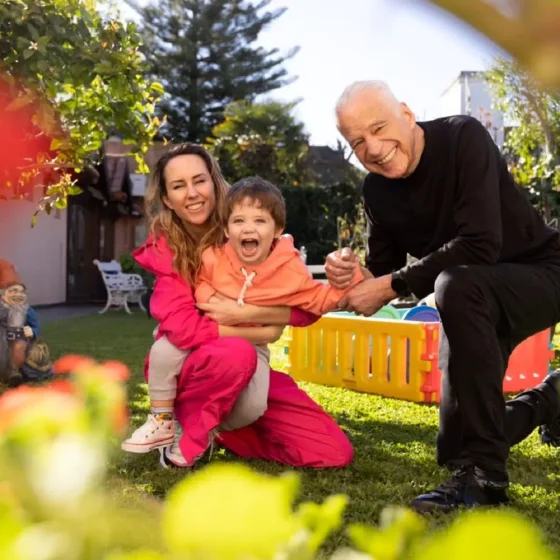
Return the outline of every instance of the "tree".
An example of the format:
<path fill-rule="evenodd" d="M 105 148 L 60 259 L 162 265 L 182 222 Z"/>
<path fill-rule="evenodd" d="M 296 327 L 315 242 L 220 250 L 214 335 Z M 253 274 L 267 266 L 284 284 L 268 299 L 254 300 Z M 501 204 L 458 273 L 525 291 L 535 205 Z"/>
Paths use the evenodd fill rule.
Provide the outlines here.
<path fill-rule="evenodd" d="M 295 185 L 310 184 L 311 174 L 306 164 L 306 157 L 309 148 L 308 136 L 305 132 L 303 123 L 298 122 L 291 112 L 298 102 L 288 103 L 270 101 L 255 103 L 248 101 L 240 101 L 229 104 L 225 111 L 225 120 L 212 129 L 212 137 L 208 141 L 208 146 L 219 161 L 225 176 L 232 182 L 249 175 L 258 175 L 276 184 Z"/>
<path fill-rule="evenodd" d="M 557 196 L 553 191 L 560 191 L 560 92 L 548 91 L 539 87 L 534 78 L 527 73 L 518 63 L 502 59 L 498 59 L 494 67 L 487 73 L 487 80 L 495 95 L 497 108 L 505 115 L 509 116 L 516 125 L 506 134 L 505 149 L 511 164 L 511 169 L 516 180 L 520 185 L 528 188 L 544 215 L 545 219 L 549 220 L 556 205 Z"/>
<path fill-rule="evenodd" d="M 79 193 L 74 178 L 84 167 L 95 163 L 104 139 L 114 130 L 125 136 L 125 142 L 135 146 L 141 172 L 146 170 L 141 156 L 147 149 L 160 123 L 155 114 L 155 104 L 163 92 L 162 85 L 148 82 L 144 74 L 144 64 L 139 52 L 140 38 L 134 23 L 123 24 L 110 15 L 102 16 L 96 11 L 94 0 L 3 0 L 0 4 L 0 122 L 8 124 L 0 138 L 0 151 L 6 157 L 0 170 L 0 188 L 5 196 L 25 196 L 32 184 L 44 187 L 44 196 L 37 210 L 65 207 L 68 195 Z"/>
<path fill-rule="evenodd" d="M 282 65 L 287 58 L 294 55 L 298 48 L 281 57 L 276 49 L 267 50 L 254 44 L 263 29 L 282 15 L 286 9 L 262 12 L 271 0 L 261 0 L 256 5 L 243 0 L 164 0 L 142 7 L 129 0 L 142 17 L 144 49 L 154 77 L 164 85 L 167 95 L 160 110 L 168 116 L 168 123 L 164 130 L 167 137 L 174 142 L 185 141 L 204 142 L 215 125 L 222 119 L 225 107 L 234 100 L 250 99 L 283 86 L 291 81 Z"/>

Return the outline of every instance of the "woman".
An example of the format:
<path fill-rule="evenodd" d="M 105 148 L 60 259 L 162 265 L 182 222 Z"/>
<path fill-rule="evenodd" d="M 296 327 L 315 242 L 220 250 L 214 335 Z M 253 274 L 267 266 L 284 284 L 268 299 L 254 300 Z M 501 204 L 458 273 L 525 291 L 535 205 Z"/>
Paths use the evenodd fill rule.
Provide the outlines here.
<path fill-rule="evenodd" d="M 236 323 L 267 323 L 268 327 L 237 327 L 217 324 L 210 317 L 202 315 L 196 307 L 192 288 L 201 265 L 201 253 L 210 246 L 224 243 L 222 208 L 227 187 L 217 163 L 205 149 L 196 145 L 187 144 L 174 147 L 157 162 L 152 182 L 145 198 L 151 233 L 145 244 L 133 253 L 139 264 L 155 275 L 156 282 L 150 305 L 152 314 L 158 322 L 158 337 L 164 337 L 177 348 L 190 351 L 183 364 L 177 383 L 177 395 L 174 402 L 175 416 L 182 429 L 167 456 L 173 464 L 191 465 L 208 449 L 214 431 L 227 418 L 240 394 L 248 385 L 256 369 L 256 353 L 252 344 L 266 344 L 278 340 L 286 323 L 301 327 L 315 322 L 316 317 L 296 309 L 284 307 L 261 308 L 249 305 L 231 312 L 235 304 L 224 299 L 219 304 L 231 323 L 234 317 Z M 250 426 L 219 435 L 219 442 L 239 456 L 272 460 L 293 466 L 340 467 L 350 463 L 353 456 L 352 446 L 338 425 L 285 374 L 271 370 L 268 406 L 263 415 Z M 147 359 L 145 373 L 148 378 L 149 363 Z"/>

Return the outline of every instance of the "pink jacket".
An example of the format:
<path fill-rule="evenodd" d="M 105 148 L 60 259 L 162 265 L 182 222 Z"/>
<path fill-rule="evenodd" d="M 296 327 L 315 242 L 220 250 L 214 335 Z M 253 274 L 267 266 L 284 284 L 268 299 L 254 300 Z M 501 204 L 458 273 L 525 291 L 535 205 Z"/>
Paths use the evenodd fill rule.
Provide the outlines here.
<path fill-rule="evenodd" d="M 157 239 L 151 234 L 144 244 L 132 253 L 133 258 L 145 269 L 155 275 L 156 279 L 152 296 L 150 302 L 150 311 L 155 320 L 159 323 L 158 336 L 165 335 L 172 344 L 178 348 L 185 350 L 194 348 L 218 338 L 218 324 L 202 314 L 196 306 L 193 289 L 173 267 L 173 254 L 167 244 L 165 237 L 161 236 Z M 313 314 L 294 308 L 292 311 L 289 325 L 296 327 L 305 327 L 317 321 L 319 317 Z"/>

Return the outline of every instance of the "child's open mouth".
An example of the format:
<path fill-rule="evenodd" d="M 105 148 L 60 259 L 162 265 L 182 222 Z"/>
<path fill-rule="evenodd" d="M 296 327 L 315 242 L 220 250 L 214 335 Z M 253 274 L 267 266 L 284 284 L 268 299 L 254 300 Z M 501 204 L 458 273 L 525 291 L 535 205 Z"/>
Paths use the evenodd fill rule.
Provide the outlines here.
<path fill-rule="evenodd" d="M 247 257 L 253 256 L 257 251 L 259 244 L 258 239 L 248 238 L 241 241 L 241 246 L 242 254 Z"/>

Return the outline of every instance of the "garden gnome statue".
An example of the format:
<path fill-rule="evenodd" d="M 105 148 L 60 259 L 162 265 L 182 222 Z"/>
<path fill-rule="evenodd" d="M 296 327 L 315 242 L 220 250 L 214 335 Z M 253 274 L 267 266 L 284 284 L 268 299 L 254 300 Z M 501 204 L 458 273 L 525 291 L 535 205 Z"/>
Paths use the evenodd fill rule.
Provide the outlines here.
<path fill-rule="evenodd" d="M 28 344 L 33 335 L 32 329 L 25 325 L 28 312 L 28 306 L 26 289 L 18 275 L 13 265 L 4 259 L 0 259 L 0 308 L 0 321 L 3 325 L 0 329 L 0 335 L 7 340 L 7 348 L 3 340 L 0 344 L 0 351 L 8 352 L 9 360 L 2 358 L 3 371 L 0 372 L 1 380 L 12 386 L 17 385 L 23 381 L 20 370 L 25 361 Z"/>

